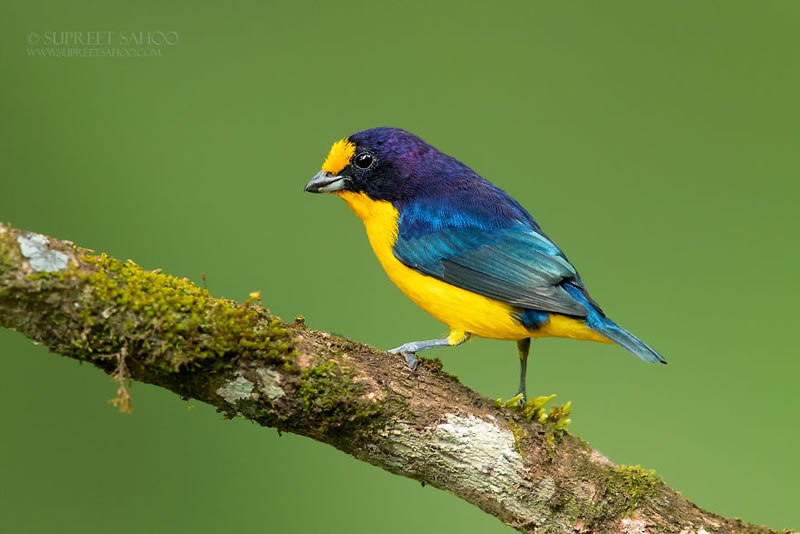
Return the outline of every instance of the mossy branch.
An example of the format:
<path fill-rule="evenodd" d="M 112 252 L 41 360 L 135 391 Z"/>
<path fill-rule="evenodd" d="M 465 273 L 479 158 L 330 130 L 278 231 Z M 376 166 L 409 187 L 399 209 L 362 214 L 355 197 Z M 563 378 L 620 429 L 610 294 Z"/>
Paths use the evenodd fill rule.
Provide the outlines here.
<path fill-rule="evenodd" d="M 651 472 L 637 467 L 617 466 L 580 439 L 562 430 L 558 419 L 518 412 L 478 395 L 441 370 L 437 361 L 425 360 L 413 374 L 403 360 L 362 344 L 306 328 L 301 320 L 285 324 L 257 303 L 258 294 L 242 304 L 213 297 L 187 280 L 144 270 L 131 261 L 124 263 L 56 239 L 22 232 L 0 223 L 0 326 L 17 330 L 56 353 L 93 364 L 113 376 L 119 385 L 115 401 L 122 410 L 131 408 L 126 382 L 136 380 L 164 387 L 183 397 L 210 403 L 229 418 L 239 414 L 262 425 L 311 437 L 384 469 L 451 492 L 522 532 L 652 532 L 677 533 L 774 531 L 710 514 L 691 504 Z"/>

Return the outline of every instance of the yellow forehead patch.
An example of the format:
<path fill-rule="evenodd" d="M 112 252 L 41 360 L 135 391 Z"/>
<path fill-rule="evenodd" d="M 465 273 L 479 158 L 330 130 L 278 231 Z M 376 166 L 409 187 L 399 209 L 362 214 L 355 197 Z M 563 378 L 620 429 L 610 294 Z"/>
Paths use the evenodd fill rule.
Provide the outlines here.
<path fill-rule="evenodd" d="M 349 163 L 355 151 L 355 145 L 345 138 L 334 143 L 331 148 L 322 166 L 322 170 L 328 173 L 335 175 L 342 171 Z"/>

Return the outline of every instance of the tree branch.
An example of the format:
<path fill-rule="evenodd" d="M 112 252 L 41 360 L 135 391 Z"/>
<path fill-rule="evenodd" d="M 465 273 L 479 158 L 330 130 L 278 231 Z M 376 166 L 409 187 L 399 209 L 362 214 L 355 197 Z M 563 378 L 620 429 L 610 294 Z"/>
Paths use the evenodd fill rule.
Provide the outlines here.
<path fill-rule="evenodd" d="M 438 360 L 422 360 L 417 372 L 411 373 L 402 359 L 356 342 L 305 328 L 303 322 L 284 323 L 258 304 L 255 294 L 243 304 L 213 297 L 187 280 L 143 270 L 131 261 L 124 263 L 52 238 L 22 232 L 0 223 L 0 326 L 17 330 L 56 353 L 93 364 L 112 375 L 119 384 L 116 401 L 121 410 L 131 408 L 126 382 L 132 379 L 164 387 L 185 398 L 194 398 L 211 404 L 228 417 L 240 415 L 266 426 L 311 437 L 384 469 L 451 492 L 522 532 L 652 532 L 677 533 L 775 531 L 703 512 L 661 481 L 654 473 L 637 467 L 617 466 L 580 439 L 558 428 L 559 411 L 526 413 L 502 407 L 468 389 L 442 370 Z"/>

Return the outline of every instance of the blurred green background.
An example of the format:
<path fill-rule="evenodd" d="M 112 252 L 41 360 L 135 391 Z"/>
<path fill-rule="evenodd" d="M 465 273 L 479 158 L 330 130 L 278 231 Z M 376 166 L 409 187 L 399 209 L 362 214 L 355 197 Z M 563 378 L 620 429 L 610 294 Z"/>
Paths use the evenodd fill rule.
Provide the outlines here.
<path fill-rule="evenodd" d="M 800 118 L 800 2 L 522 2 L 476 8 L 460 2 L 315 3 L 71 2 L 7 0 L 0 5 L 0 144 L 0 219 L 197 281 L 205 274 L 212 294 L 241 300 L 257 289 L 270 309 L 287 320 L 304 313 L 310 325 L 386 348 L 444 334 L 446 328 L 417 308 L 388 281 L 369 249 L 361 224 L 339 199 L 302 193 L 333 141 L 357 130 L 384 125 L 405 127 L 468 164 L 521 200 L 578 267 L 594 296 L 609 314 L 665 354 L 670 366 L 645 365 L 618 347 L 558 340 L 535 341 L 528 390 L 574 402 L 572 430 L 617 462 L 648 466 L 701 507 L 758 523 L 800 529 L 797 482 L 800 471 L 797 378 L 800 371 L 795 320 L 800 256 L 797 243 Z M 274 532 L 510 532 L 510 528 L 450 495 L 386 473 L 319 443 L 222 417 L 205 405 L 185 402 L 153 386 L 134 385 L 134 415 L 122 416 L 106 403 L 116 388 L 97 370 L 50 354 L 13 332 L 0 330 L 0 531 L 9 533 Z M 490 397 L 511 396 L 518 364 L 513 343 L 478 340 L 461 348 L 432 352 L 467 385 Z M 107 50 L 138 33 L 174 31 L 172 44 L 150 46 L 149 57 L 47 57 L 66 32 L 113 32 Z"/>

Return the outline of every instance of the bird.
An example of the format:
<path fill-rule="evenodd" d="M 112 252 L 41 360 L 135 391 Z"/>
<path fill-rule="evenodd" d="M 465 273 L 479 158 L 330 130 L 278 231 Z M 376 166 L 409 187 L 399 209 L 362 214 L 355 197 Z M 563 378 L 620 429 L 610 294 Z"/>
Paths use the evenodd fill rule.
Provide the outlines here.
<path fill-rule="evenodd" d="M 618 344 L 646 362 L 667 362 L 658 352 L 606 316 L 597 302 L 591 297 L 575 267 L 528 212 L 515 199 L 462 162 L 442 152 L 410 132 L 398 128 L 380 127 L 360 131 L 333 143 L 320 170 L 305 186 L 305 192 L 332 194 L 342 198 L 364 225 L 369 243 L 390 280 L 417 305 L 450 328 L 446 338 L 409 342 L 387 352 L 402 354 L 413 372 L 418 367 L 417 353 L 431 348 L 458 346 L 473 337 L 516 341 L 520 365 L 519 385 L 516 398 L 523 404 L 527 398 L 526 376 L 531 340 L 548 336 Z"/>

